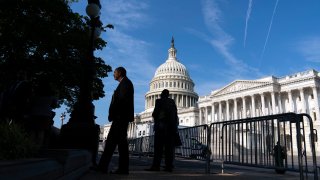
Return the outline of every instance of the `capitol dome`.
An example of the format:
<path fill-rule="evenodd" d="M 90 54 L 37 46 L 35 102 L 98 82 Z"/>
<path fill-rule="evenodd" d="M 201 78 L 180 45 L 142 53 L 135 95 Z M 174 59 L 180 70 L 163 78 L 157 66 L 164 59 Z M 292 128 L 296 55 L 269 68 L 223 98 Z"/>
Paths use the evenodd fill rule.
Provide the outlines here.
<path fill-rule="evenodd" d="M 155 73 L 155 77 L 163 75 L 170 75 L 168 74 L 175 75 L 179 75 L 189 77 L 188 71 L 187 71 L 186 67 L 182 64 L 176 59 L 174 60 L 168 59 L 166 62 L 158 67 Z"/>
<path fill-rule="evenodd" d="M 176 57 L 177 51 L 174 46 L 174 40 L 172 37 L 171 46 L 168 51 L 168 59 L 162 64 L 158 67 L 153 78 L 150 83 L 150 88 L 145 97 L 146 98 L 146 102 L 145 106 L 146 110 L 150 110 L 154 108 L 156 99 L 160 98 L 160 95 L 163 89 L 168 89 L 170 93 L 170 98 L 174 99 L 177 105 L 178 109 L 182 109 L 192 107 L 196 107 L 196 103 L 199 96 L 194 92 L 194 83 L 190 77 L 186 67 L 181 63 L 179 61 Z"/>

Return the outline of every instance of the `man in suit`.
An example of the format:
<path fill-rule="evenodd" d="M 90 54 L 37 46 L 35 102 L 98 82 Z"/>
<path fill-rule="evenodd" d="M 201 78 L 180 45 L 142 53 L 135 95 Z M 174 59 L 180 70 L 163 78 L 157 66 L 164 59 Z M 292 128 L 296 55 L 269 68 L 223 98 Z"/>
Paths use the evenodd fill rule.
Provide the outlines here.
<path fill-rule="evenodd" d="M 114 92 L 109 109 L 109 114 L 108 119 L 112 123 L 106 142 L 104 151 L 99 162 L 97 170 L 103 172 L 108 173 L 108 167 L 113 154 L 115 150 L 116 146 L 118 146 L 119 156 L 119 160 L 118 169 L 110 173 L 121 174 L 129 174 L 129 157 L 127 135 L 127 131 L 129 122 L 133 122 L 134 118 L 134 90 L 132 82 L 127 78 L 125 68 L 121 67 L 117 67 L 114 72 L 114 79 L 119 81 L 119 85 Z"/>
<path fill-rule="evenodd" d="M 156 100 L 155 107 L 152 115 L 154 120 L 154 130 L 155 134 L 154 139 L 154 157 L 152 167 L 145 170 L 150 171 L 159 171 L 163 152 L 163 147 L 165 151 L 165 171 L 172 172 L 174 155 L 175 143 L 175 137 L 178 130 L 178 123 L 177 108 L 174 100 L 169 97 L 169 91 L 166 89 L 164 89 L 161 94 L 161 98 Z"/>

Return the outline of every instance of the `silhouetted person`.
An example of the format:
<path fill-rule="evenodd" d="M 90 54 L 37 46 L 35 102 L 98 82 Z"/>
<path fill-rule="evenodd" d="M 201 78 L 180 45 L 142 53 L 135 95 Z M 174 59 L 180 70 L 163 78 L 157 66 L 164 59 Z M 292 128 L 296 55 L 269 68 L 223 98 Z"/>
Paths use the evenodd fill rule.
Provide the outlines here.
<path fill-rule="evenodd" d="M 152 166 L 148 169 L 145 170 L 150 171 L 159 171 L 161 163 L 163 151 L 164 148 L 165 158 L 165 171 L 172 172 L 174 155 L 175 145 L 175 138 L 178 128 L 177 108 L 175 103 L 173 99 L 169 98 L 169 91 L 166 89 L 164 89 L 161 94 L 161 98 L 156 100 L 155 107 L 152 115 L 154 120 L 154 133 L 155 131 L 154 140 L 154 157 Z"/>
<path fill-rule="evenodd" d="M 284 165 L 284 160 L 286 156 L 283 146 L 282 148 L 280 144 L 278 141 L 274 147 L 274 153 L 275 163 L 276 169 L 275 169 L 277 173 L 279 173 L 283 174 L 285 172 Z"/>
<path fill-rule="evenodd" d="M 119 160 L 118 169 L 111 173 L 120 174 L 129 174 L 129 154 L 128 147 L 127 134 L 128 124 L 134 120 L 134 90 L 132 82 L 127 78 L 125 68 L 121 67 L 117 67 L 114 72 L 114 79 L 119 81 L 119 85 L 114 92 L 109 109 L 109 115 L 108 119 L 112 124 L 105 144 L 105 148 L 98 165 L 98 171 L 108 172 L 108 167 L 113 154 L 115 150 L 116 146 L 118 146 L 119 156 Z"/>
<path fill-rule="evenodd" d="M 267 153 L 270 154 L 271 154 L 272 150 L 271 139 L 272 139 L 270 134 L 269 133 L 266 137 L 266 143 Z"/>

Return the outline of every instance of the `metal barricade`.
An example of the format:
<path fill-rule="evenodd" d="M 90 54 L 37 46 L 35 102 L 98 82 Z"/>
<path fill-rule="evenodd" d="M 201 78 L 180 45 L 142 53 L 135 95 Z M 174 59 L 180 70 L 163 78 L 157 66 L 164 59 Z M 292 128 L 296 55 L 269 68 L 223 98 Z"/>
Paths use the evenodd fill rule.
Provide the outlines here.
<path fill-rule="evenodd" d="M 154 136 L 147 136 L 143 137 L 131 139 L 128 139 L 129 153 L 136 155 L 143 156 L 153 154 L 154 149 Z"/>
<path fill-rule="evenodd" d="M 179 134 L 181 139 L 182 145 L 177 147 L 176 148 L 175 150 L 176 156 L 187 158 L 203 160 L 207 159 L 209 150 L 208 142 L 207 141 L 208 133 L 208 129 L 209 129 L 208 125 L 201 125 L 199 126 L 191 127 L 180 129 L 179 130 Z"/>
<path fill-rule="evenodd" d="M 209 148 L 207 139 L 208 129 L 209 129 L 208 125 L 203 125 L 199 126 L 191 127 L 179 129 L 179 134 L 181 139 L 182 145 L 175 148 L 175 152 L 176 156 L 187 158 L 203 160 L 207 160 Z M 129 149 L 129 153 L 137 155 L 152 155 L 154 151 L 154 135 L 148 136 L 132 139 L 128 139 Z"/>
<path fill-rule="evenodd" d="M 218 160 L 222 162 L 222 172 L 223 170 L 223 164 L 233 164 L 269 168 L 275 168 L 278 173 L 283 173 L 287 170 L 300 172 L 300 179 L 307 178 L 310 173 L 313 173 L 314 178 L 317 179 L 317 169 L 312 120 L 308 114 L 301 114 L 287 113 L 276 115 L 267 116 L 212 123 L 210 126 L 208 140 L 210 149 L 212 153 L 210 159 L 208 159 L 208 166 L 207 168 L 210 172 L 210 162 Z"/>

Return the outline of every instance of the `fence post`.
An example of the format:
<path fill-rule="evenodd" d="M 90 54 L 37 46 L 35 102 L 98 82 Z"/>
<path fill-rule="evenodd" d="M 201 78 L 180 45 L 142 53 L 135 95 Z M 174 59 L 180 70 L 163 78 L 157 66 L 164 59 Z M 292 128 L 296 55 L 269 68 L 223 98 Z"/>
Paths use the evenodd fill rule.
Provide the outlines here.
<path fill-rule="evenodd" d="M 205 125 L 207 126 L 207 145 L 208 149 L 206 153 L 206 173 L 209 174 L 210 174 L 210 169 L 211 169 L 210 165 L 211 157 L 211 125 L 209 126 Z"/>
<path fill-rule="evenodd" d="M 300 174 L 300 180 L 303 180 L 304 178 L 303 173 L 302 158 L 302 149 L 301 140 L 300 125 L 301 118 L 302 116 L 297 117 L 296 115 L 295 117 L 296 129 L 297 135 L 297 139 L 298 155 L 299 170 Z"/>
<path fill-rule="evenodd" d="M 312 155 L 313 159 L 313 165 L 314 175 L 314 179 L 318 179 L 318 172 L 316 159 L 315 142 L 314 135 L 314 131 L 312 119 L 309 114 L 301 114 L 301 118 L 303 121 L 303 116 L 306 116 L 308 118 L 309 122 L 310 131 L 311 135 L 310 139 Z"/>

